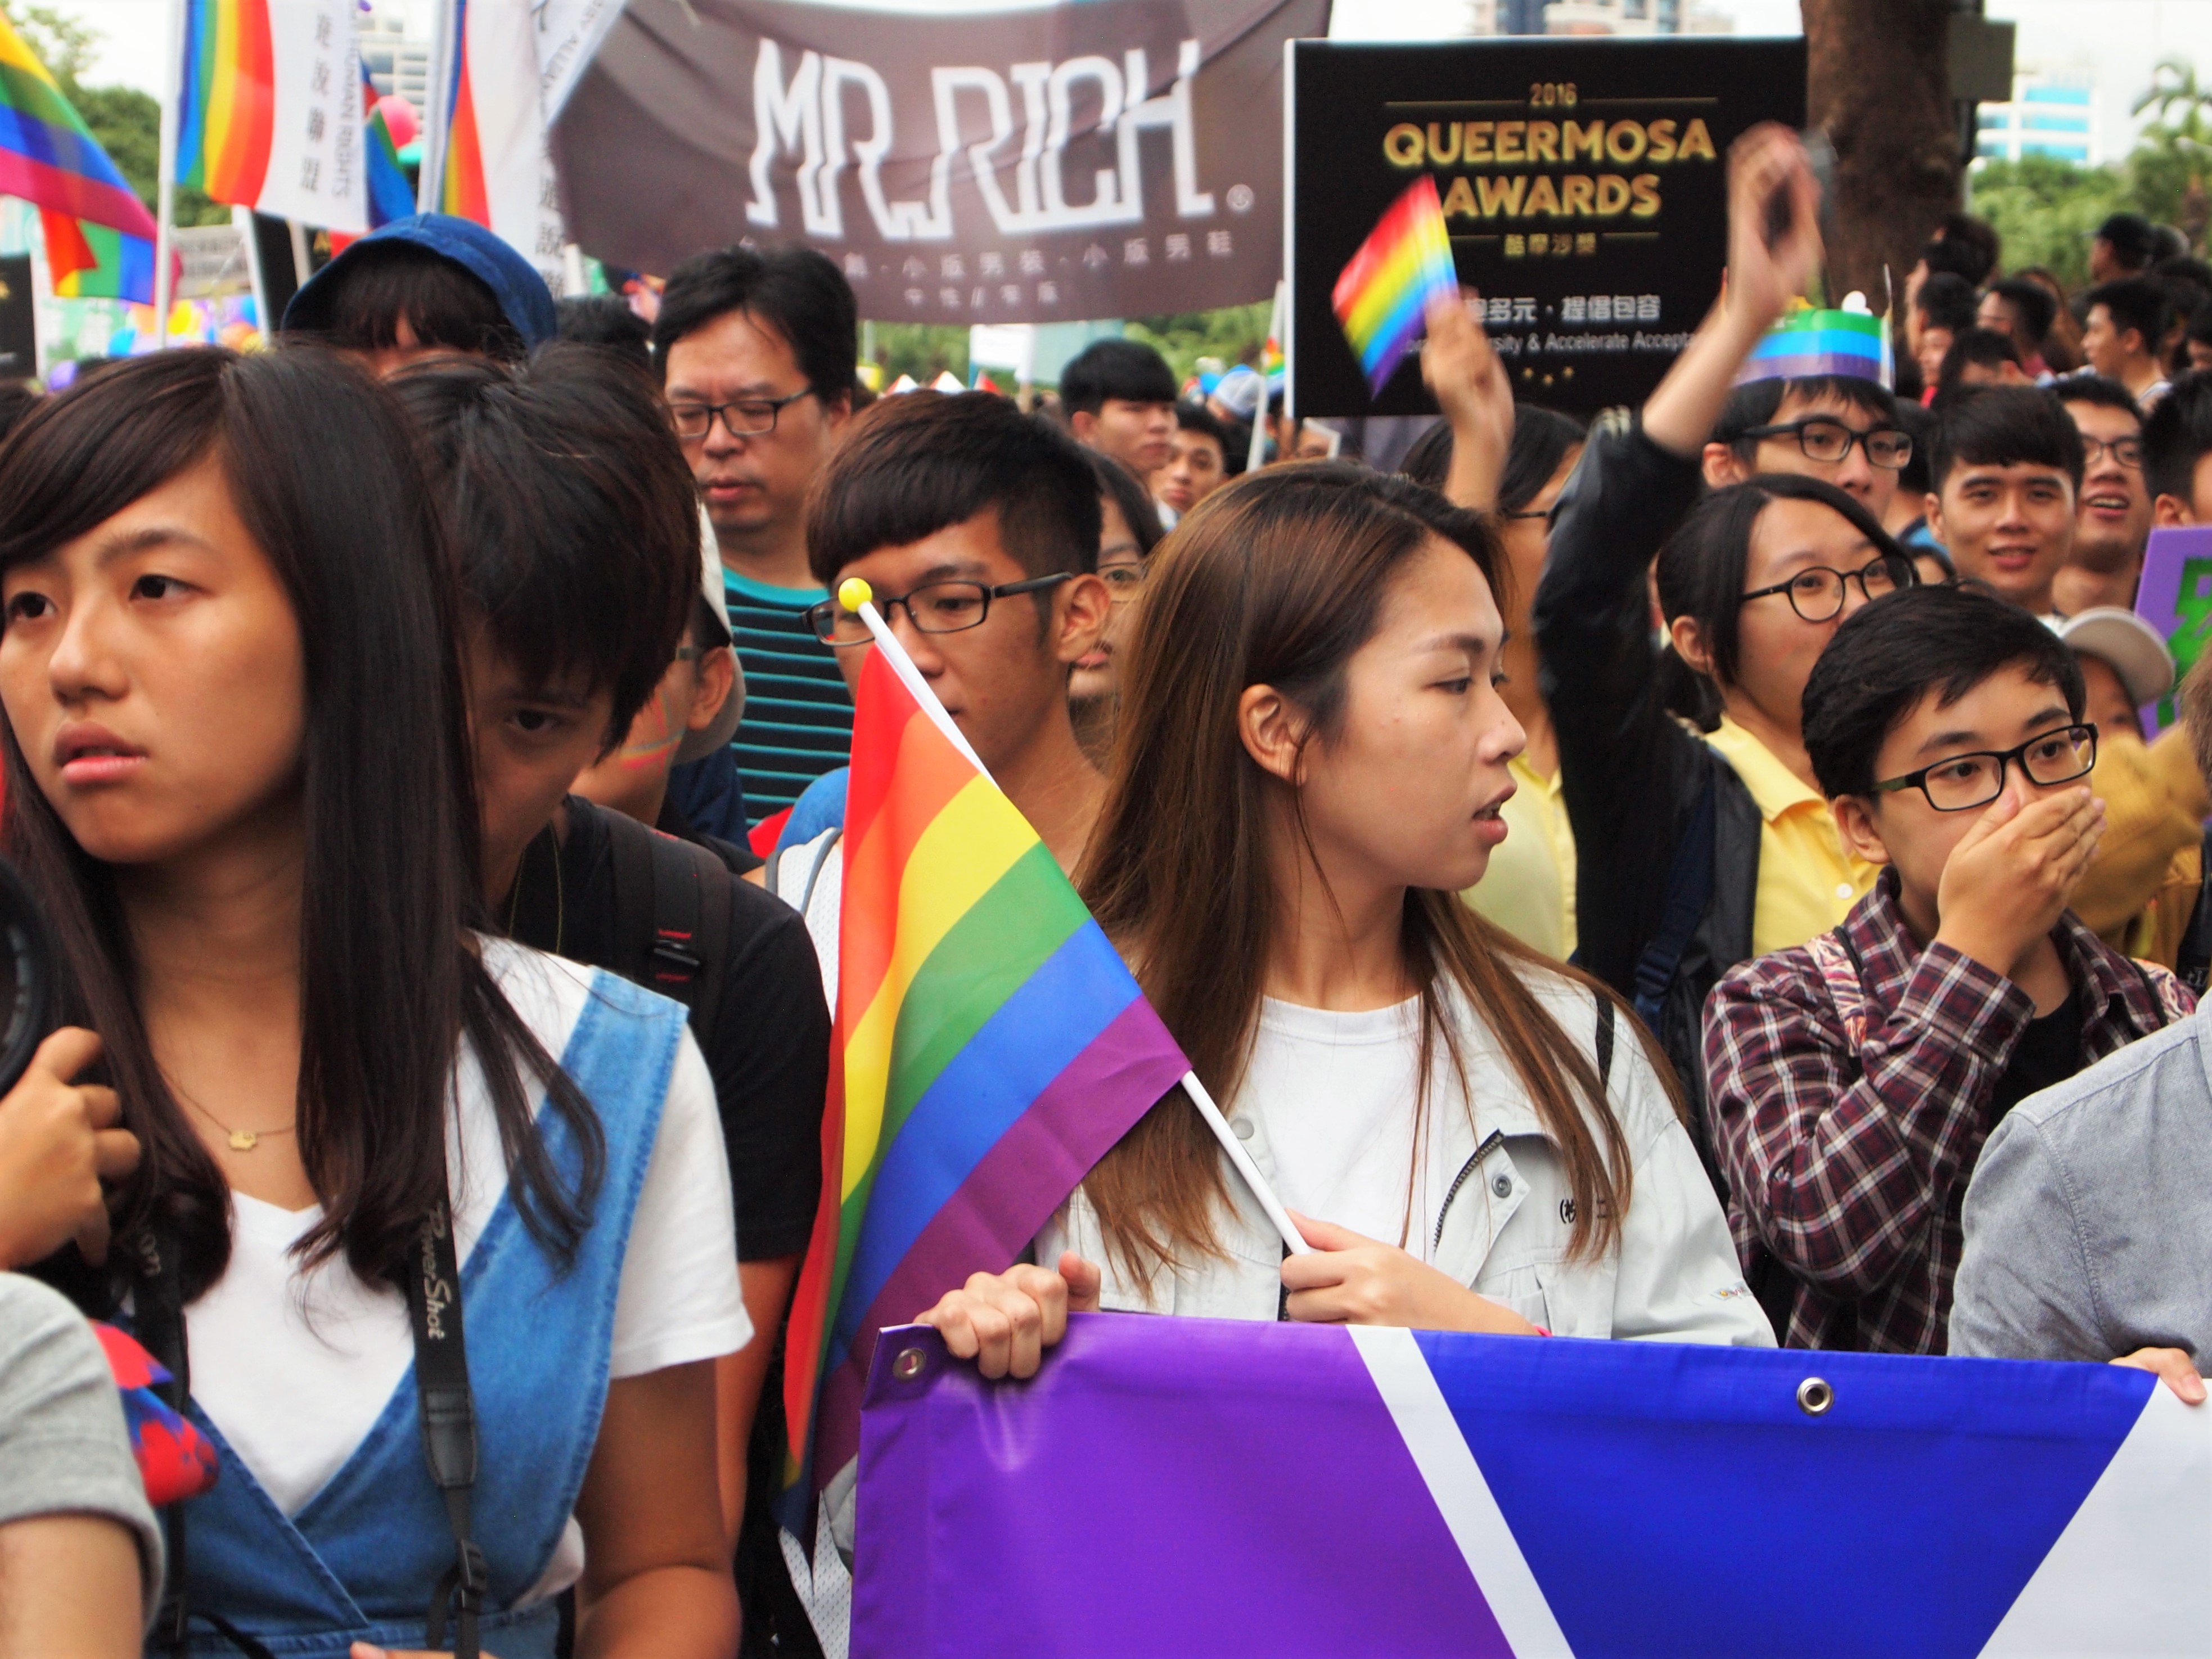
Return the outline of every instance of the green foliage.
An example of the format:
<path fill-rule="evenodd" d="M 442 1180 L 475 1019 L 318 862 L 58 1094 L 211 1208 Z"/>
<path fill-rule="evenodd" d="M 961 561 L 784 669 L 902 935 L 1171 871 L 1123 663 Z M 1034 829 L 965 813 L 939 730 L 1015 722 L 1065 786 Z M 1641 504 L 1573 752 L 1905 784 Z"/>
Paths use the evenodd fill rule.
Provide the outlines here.
<path fill-rule="evenodd" d="M 133 190 L 152 211 L 156 204 L 159 169 L 160 109 L 156 100 L 143 92 L 120 86 L 87 87 L 80 81 L 102 38 L 98 32 L 46 6 L 20 4 L 20 0 L 0 0 L 0 9 L 47 70 Z M 174 195 L 173 222 L 181 226 L 227 223 L 231 216 L 228 206 L 213 203 L 200 191 L 180 185 Z"/>
<path fill-rule="evenodd" d="M 884 365 L 886 386 L 905 374 L 924 386 L 947 368 L 964 381 L 969 369 L 969 331 L 967 326 L 879 322 L 873 325 L 876 360 Z"/>
<path fill-rule="evenodd" d="M 2133 206 L 2125 177 L 2118 167 L 2088 168 L 2049 155 L 2025 155 L 2018 161 L 1994 159 L 1978 161 L 1969 173 L 1970 210 L 1991 222 L 2002 237 L 2003 262 L 2007 270 L 2039 264 L 2049 269 L 2070 289 L 2087 283 L 2089 240 L 2097 224 L 2110 213 Z"/>
<path fill-rule="evenodd" d="M 2194 66 L 2180 57 L 2169 55 L 2158 64 L 2152 86 L 2132 106 L 2135 113 L 2155 112 L 2155 119 L 2144 128 L 2126 166 L 2131 192 L 2136 206 L 2154 220 L 2180 226 L 2200 250 L 2204 241 L 2206 181 L 2212 173 L 2212 87 L 2200 86 Z"/>
<path fill-rule="evenodd" d="M 1214 310 L 1133 319 L 1126 329 L 1128 337 L 1152 345 L 1168 361 L 1180 384 L 1195 373 L 1196 360 L 1202 356 L 1218 360 L 1224 366 L 1257 362 L 1266 342 L 1272 303 L 1266 301 Z"/>

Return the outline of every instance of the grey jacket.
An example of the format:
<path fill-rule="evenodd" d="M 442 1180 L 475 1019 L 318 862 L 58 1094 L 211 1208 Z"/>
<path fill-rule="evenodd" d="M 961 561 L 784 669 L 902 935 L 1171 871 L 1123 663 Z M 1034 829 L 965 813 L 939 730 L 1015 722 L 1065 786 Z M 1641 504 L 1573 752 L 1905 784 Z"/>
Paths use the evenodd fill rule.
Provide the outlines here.
<path fill-rule="evenodd" d="M 1970 1182 L 1963 1208 L 1965 1242 L 1949 1327 L 1949 1352 L 1966 1355 L 2105 1362 L 2145 1346 L 2181 1347 L 2203 1364 L 2212 1346 L 2212 1014 L 2202 1008 L 2194 1016 L 2119 1050 L 2064 1083 L 2030 1097 L 2014 1109 L 1988 1140 Z"/>

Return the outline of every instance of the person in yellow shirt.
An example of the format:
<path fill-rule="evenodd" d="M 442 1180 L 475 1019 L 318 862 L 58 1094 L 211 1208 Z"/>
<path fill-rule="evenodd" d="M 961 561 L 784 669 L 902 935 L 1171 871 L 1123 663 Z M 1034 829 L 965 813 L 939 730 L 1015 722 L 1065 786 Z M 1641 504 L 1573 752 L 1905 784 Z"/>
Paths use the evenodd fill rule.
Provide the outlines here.
<path fill-rule="evenodd" d="M 1499 599 L 1505 613 L 1507 633 L 1501 696 L 1526 733 L 1526 748 L 1508 763 L 1516 791 L 1501 811 L 1509 835 L 1492 854 L 1485 880 L 1462 896 L 1471 907 L 1532 947 L 1564 962 L 1575 951 L 1575 843 L 1561 792 L 1556 738 L 1538 683 L 1539 662 L 1528 612 L 1549 547 L 1551 511 L 1583 451 L 1585 428 L 1570 416 L 1534 405 L 1514 409 L 1511 435 L 1497 487 L 1495 510 L 1505 556 Z M 1401 474 L 1441 492 L 1445 489 L 1455 455 L 1452 423 L 1441 421 L 1407 451 Z"/>

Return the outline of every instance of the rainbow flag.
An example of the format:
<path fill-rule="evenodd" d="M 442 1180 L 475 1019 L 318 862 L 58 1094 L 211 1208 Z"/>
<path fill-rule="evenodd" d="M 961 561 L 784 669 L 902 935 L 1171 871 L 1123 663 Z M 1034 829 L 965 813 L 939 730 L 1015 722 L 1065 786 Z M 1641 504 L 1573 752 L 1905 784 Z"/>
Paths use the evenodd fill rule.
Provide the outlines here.
<path fill-rule="evenodd" d="M 152 299 L 153 218 L 46 69 L 5 18 L 0 15 L 0 192 L 32 203 L 41 210 L 51 273 L 58 294 L 112 294 L 147 302 Z"/>
<path fill-rule="evenodd" d="M 448 94 L 450 110 L 440 185 L 440 210 L 491 227 L 491 204 L 485 173 L 483 143 L 478 126 L 470 44 L 471 0 L 453 0 L 453 67 Z"/>
<path fill-rule="evenodd" d="M 918 673 L 870 650 L 857 696 L 845 832 L 837 1004 L 823 1136 L 823 1198 L 790 1315 L 785 1388 L 792 1455 L 787 1468 L 786 1525 L 811 1546 L 805 1515 L 815 1492 L 857 1455 L 860 1400 L 879 1328 L 904 1323 L 976 1271 L 1004 1271 L 1098 1160 L 1190 1067 L 1037 835 L 979 766 Z"/>
<path fill-rule="evenodd" d="M 185 0 L 185 58 L 178 116 L 178 182 L 200 190 L 215 201 L 252 205 L 259 203 L 269 165 L 276 121 L 275 67 L 268 0 Z"/>
<path fill-rule="evenodd" d="M 1423 331 L 1425 307 L 1435 296 L 1455 297 L 1459 289 L 1456 269 L 1434 180 L 1425 173 L 1387 211 L 1339 276 L 1333 293 L 1333 307 L 1375 394 L 1378 396 Z"/>
<path fill-rule="evenodd" d="M 408 179 L 365 63 L 361 71 L 367 165 L 368 222 L 371 230 L 416 212 L 416 191 Z"/>

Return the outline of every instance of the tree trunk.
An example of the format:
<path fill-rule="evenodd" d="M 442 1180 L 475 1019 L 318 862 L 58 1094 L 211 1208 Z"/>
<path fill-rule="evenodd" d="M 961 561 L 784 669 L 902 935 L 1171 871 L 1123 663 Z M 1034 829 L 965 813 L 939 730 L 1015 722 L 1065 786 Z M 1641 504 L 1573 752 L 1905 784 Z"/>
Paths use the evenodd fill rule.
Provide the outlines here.
<path fill-rule="evenodd" d="M 1808 119 L 1814 128 L 1826 128 L 1837 157 L 1827 255 L 1830 303 L 1853 289 L 1863 289 L 1876 310 L 1881 307 L 1885 263 L 1901 304 L 1905 278 L 1942 216 L 1960 205 L 1960 159 L 1948 79 L 1947 46 L 1950 0 L 1802 0 L 1802 11 L 1808 54 Z"/>

